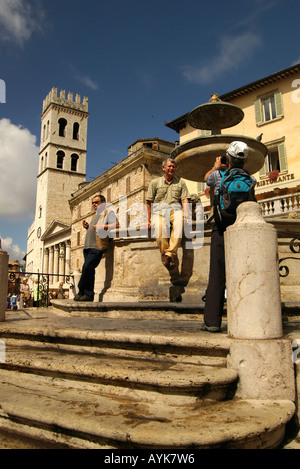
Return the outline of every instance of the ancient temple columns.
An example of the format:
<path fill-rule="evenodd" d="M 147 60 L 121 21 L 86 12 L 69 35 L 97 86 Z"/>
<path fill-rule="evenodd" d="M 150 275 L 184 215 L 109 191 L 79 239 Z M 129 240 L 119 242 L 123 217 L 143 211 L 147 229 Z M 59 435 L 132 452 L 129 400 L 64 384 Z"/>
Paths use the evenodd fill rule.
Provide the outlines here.
<path fill-rule="evenodd" d="M 44 257 L 43 272 L 50 274 L 50 285 L 59 282 L 63 282 L 64 280 L 62 276 L 66 276 L 70 274 L 70 241 L 66 241 L 46 248 L 44 251 Z"/>
<path fill-rule="evenodd" d="M 48 259 L 49 257 L 48 273 L 50 274 L 53 274 L 53 264 L 54 248 L 52 245 L 51 247 L 46 249 L 47 251 L 48 249 L 49 254 Z M 52 278 L 51 276 L 50 278 Z"/>
<path fill-rule="evenodd" d="M 66 275 L 70 275 L 70 271 L 71 253 L 71 242 L 69 239 L 66 243 L 65 256 L 65 273 Z"/>
<path fill-rule="evenodd" d="M 48 273 L 49 259 L 49 250 L 47 249 L 46 248 L 44 252 L 43 269 L 43 273 Z"/>

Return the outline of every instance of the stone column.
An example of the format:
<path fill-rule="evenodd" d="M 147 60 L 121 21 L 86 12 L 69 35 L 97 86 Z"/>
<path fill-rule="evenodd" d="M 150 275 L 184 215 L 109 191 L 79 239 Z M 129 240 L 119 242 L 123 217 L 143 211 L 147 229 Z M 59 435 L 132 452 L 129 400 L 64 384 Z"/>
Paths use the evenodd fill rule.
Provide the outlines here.
<path fill-rule="evenodd" d="M 60 243 L 59 246 L 59 275 L 65 275 L 65 243 Z M 64 277 L 59 276 L 61 277 L 58 278 L 60 284 L 62 281 L 64 284 Z"/>
<path fill-rule="evenodd" d="M 43 273 L 49 273 L 49 248 L 45 248 L 44 251 L 44 256 L 43 269 Z"/>
<path fill-rule="evenodd" d="M 8 252 L 3 251 L 1 247 L 1 238 L 0 240 L 0 322 L 6 321 L 5 320 L 5 314 L 7 302 L 8 286 L 8 265 L 9 257 L 7 253 Z"/>
<path fill-rule="evenodd" d="M 228 366 L 236 370 L 239 376 L 238 385 L 236 396 L 245 399 L 282 399 L 295 400 L 295 382 L 293 366 L 291 340 L 283 339 L 278 256 L 277 233 L 273 225 L 266 223 L 262 217 L 262 210 L 258 203 L 252 202 L 245 202 L 238 207 L 236 223 L 225 230 L 225 248 L 228 334 L 231 338 L 230 351 L 228 358 Z"/>
<path fill-rule="evenodd" d="M 51 284 L 52 285 L 54 280 L 53 277 L 53 266 L 54 252 L 54 248 L 52 245 L 49 249 L 49 268 L 48 273 L 52 275 L 49 275 L 49 284 Z"/>
<path fill-rule="evenodd" d="M 54 264 L 53 271 L 54 275 L 53 279 L 53 283 L 56 282 L 58 282 L 59 276 L 58 278 L 59 268 L 59 245 L 55 245 L 54 248 Z"/>
<path fill-rule="evenodd" d="M 70 275 L 70 257 L 71 245 L 71 241 L 69 240 L 67 241 L 66 242 L 66 249 L 65 266 L 65 273 L 67 276 Z"/>
<path fill-rule="evenodd" d="M 234 225 L 230 226 L 225 233 L 225 246 L 228 330 L 229 336 L 237 338 L 260 339 L 278 338 L 282 336 L 282 323 L 278 253 L 277 232 L 273 225 L 266 223 L 262 217 L 262 211 L 260 205 L 254 202 L 246 202 L 239 206 L 237 212 L 237 219 Z"/>

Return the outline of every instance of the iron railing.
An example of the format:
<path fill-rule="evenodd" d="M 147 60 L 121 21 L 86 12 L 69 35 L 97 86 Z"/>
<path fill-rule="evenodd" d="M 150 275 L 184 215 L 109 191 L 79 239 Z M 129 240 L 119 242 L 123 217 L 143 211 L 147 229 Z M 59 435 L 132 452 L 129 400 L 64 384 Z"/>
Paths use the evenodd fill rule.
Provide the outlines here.
<path fill-rule="evenodd" d="M 288 266 L 284 265 L 280 265 L 283 261 L 290 260 L 300 260 L 300 257 L 291 256 L 287 256 L 280 259 L 279 260 L 279 273 L 281 277 L 287 277 L 289 274 L 289 270 Z M 300 252 L 300 238 L 293 238 L 290 242 L 289 244 L 289 248 L 292 253 L 299 254 Z"/>
<path fill-rule="evenodd" d="M 74 275 L 57 274 L 53 274 L 38 272 L 15 271 L 9 270 L 8 273 L 8 277 L 11 282 L 14 282 L 14 292 L 16 295 L 20 295 L 21 285 L 22 279 L 32 280 L 35 282 L 36 278 L 38 280 L 37 297 L 37 301 L 40 306 L 48 307 L 51 301 L 52 289 L 56 293 L 58 292 L 58 288 L 54 288 L 50 287 L 50 278 L 54 277 L 59 280 L 60 278 L 64 284 L 68 284 L 70 289 L 74 288 Z M 33 290 L 31 290 L 31 297 L 33 293 Z"/>

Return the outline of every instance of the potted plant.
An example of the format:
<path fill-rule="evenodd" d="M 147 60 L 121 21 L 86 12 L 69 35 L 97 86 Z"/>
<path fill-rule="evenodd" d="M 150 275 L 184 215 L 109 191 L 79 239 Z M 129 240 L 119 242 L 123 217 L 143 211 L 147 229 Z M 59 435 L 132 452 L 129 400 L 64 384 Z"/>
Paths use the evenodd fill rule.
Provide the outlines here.
<path fill-rule="evenodd" d="M 209 199 L 210 195 L 210 187 L 206 187 L 204 191 L 205 194 Z"/>
<path fill-rule="evenodd" d="M 267 173 L 267 177 L 268 177 L 270 181 L 275 181 L 277 178 L 280 172 L 280 171 L 276 169 L 277 170 L 273 170 Z"/>

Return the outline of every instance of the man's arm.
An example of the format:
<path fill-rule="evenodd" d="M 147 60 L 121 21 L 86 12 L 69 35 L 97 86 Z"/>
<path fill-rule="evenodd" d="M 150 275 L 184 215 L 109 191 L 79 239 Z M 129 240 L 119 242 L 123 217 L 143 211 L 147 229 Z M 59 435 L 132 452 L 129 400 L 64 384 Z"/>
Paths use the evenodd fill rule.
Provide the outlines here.
<path fill-rule="evenodd" d="M 152 203 L 154 202 L 147 200 L 147 225 L 149 229 L 151 226 L 151 219 L 152 207 Z"/>
<path fill-rule="evenodd" d="M 180 202 L 182 202 L 184 217 L 185 219 L 190 220 L 191 220 L 190 206 L 189 201 L 188 199 L 184 199 Z"/>
<path fill-rule="evenodd" d="M 105 224 L 102 224 L 98 222 L 95 226 L 94 224 L 94 229 L 99 230 L 109 231 L 115 229 L 119 228 L 119 222 L 116 217 L 114 211 L 110 212 L 107 218 L 107 220 Z"/>
<path fill-rule="evenodd" d="M 218 170 L 223 169 L 227 169 L 227 165 L 223 165 L 221 162 L 221 156 L 220 156 L 216 158 L 214 165 L 205 175 L 204 178 L 205 183 L 207 178 L 207 177 L 215 171 Z"/>

